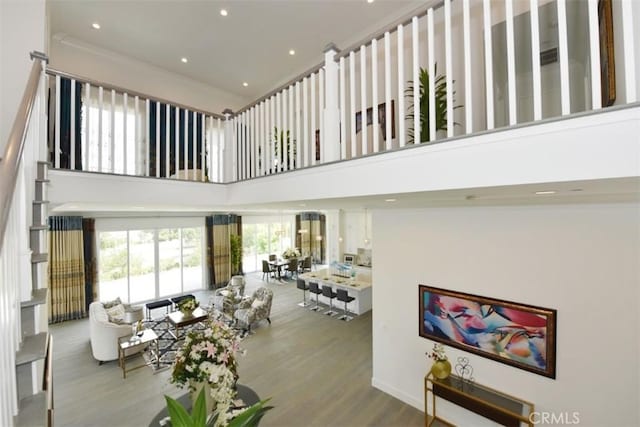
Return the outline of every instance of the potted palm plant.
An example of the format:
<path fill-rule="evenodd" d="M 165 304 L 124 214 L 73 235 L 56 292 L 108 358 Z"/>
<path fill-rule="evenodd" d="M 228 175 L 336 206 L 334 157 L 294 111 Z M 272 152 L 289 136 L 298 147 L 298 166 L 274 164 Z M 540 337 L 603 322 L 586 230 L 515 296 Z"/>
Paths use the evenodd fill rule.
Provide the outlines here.
<path fill-rule="evenodd" d="M 274 127 L 273 135 L 274 153 L 274 158 L 278 159 L 276 166 L 277 170 L 283 170 L 283 166 L 285 154 L 283 153 L 291 153 L 291 143 L 293 142 L 293 158 L 288 158 L 289 168 L 295 168 L 295 163 L 296 149 L 295 142 L 291 138 L 290 130 L 284 130 Z"/>
<path fill-rule="evenodd" d="M 419 142 L 430 142 L 430 128 L 431 120 L 435 120 L 435 131 L 447 131 L 447 86 L 445 74 L 437 75 L 437 64 L 435 64 L 434 96 L 435 100 L 435 111 L 431 114 L 429 106 L 429 97 L 430 77 L 428 72 L 425 68 L 420 68 L 419 77 L 419 84 L 418 88 L 419 92 L 420 114 L 420 129 Z M 407 88 L 404 95 L 412 100 L 416 86 L 413 81 L 409 81 Z M 413 121 L 414 117 L 414 105 L 411 100 L 408 104 L 409 113 L 407 119 Z M 408 128 L 408 138 L 410 143 L 415 142 L 415 132 L 413 128 Z M 463 107 L 460 105 L 452 107 L 454 110 Z M 453 124 L 458 126 L 458 123 Z"/>

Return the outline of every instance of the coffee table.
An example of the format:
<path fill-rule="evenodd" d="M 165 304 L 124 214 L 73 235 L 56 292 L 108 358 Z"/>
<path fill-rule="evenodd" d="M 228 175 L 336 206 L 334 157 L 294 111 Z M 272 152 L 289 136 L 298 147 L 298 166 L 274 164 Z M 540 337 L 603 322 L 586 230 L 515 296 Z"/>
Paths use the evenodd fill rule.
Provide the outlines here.
<path fill-rule="evenodd" d="M 182 312 L 178 311 L 173 312 L 167 315 L 166 321 L 175 328 L 175 333 L 169 329 L 168 331 L 177 341 L 179 338 L 179 332 L 180 328 L 189 325 L 207 320 L 209 314 L 204 310 L 198 306 L 193 312 L 190 316 L 185 316 Z"/>
<path fill-rule="evenodd" d="M 123 372 L 123 378 L 126 379 L 126 373 L 133 370 L 146 366 L 147 366 L 147 363 L 128 369 L 126 367 L 127 350 L 135 349 L 141 346 L 150 346 L 150 351 L 153 357 L 151 358 L 149 363 L 156 363 L 156 368 L 159 368 L 160 357 L 158 341 L 158 336 L 152 329 L 145 329 L 136 335 L 122 337 L 118 338 L 118 348 L 119 364 Z"/>

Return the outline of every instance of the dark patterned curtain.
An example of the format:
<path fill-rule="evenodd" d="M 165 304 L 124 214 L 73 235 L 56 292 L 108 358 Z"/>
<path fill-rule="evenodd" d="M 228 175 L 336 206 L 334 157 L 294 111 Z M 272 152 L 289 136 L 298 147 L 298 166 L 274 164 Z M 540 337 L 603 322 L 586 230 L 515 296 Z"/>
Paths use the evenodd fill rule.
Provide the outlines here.
<path fill-rule="evenodd" d="M 83 228 L 82 217 L 76 216 L 52 216 L 48 218 L 49 228 L 49 249 L 48 284 L 50 293 L 49 316 L 49 323 L 53 323 L 86 317 L 85 273 L 83 239 Z"/>
<path fill-rule="evenodd" d="M 224 214 L 222 215 L 213 215 L 206 218 L 208 267 L 209 275 L 209 286 L 215 288 L 225 286 L 230 279 L 229 222 L 229 215 Z"/>
<path fill-rule="evenodd" d="M 60 94 L 60 168 L 82 170 L 81 130 L 82 126 L 81 120 L 82 98 L 82 85 L 79 81 L 75 83 L 75 94 L 73 102 L 75 103 L 75 120 L 73 132 L 75 133 L 75 165 L 71 165 L 71 136 L 72 132 L 71 125 L 71 90 L 72 84 L 70 79 L 64 78 L 60 78 L 60 87 L 56 89 Z M 49 105 L 49 115 L 50 119 L 53 124 L 52 131 L 49 135 L 50 158 L 53 165 L 55 158 L 55 107 L 55 96 L 50 96 Z"/>
<path fill-rule="evenodd" d="M 97 267 L 97 261 L 96 257 L 97 251 L 95 229 L 95 219 L 91 218 L 83 218 L 82 223 L 84 255 L 85 289 L 85 307 L 87 310 L 91 302 L 97 300 L 98 294 Z"/>

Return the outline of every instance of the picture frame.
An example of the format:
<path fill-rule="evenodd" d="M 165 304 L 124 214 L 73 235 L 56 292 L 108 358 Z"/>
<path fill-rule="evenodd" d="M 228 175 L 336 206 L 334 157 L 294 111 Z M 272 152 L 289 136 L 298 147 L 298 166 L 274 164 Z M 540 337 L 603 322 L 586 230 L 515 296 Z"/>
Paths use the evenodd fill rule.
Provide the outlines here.
<path fill-rule="evenodd" d="M 598 5 L 599 34 L 600 50 L 600 63 L 602 107 L 612 106 L 616 99 L 615 60 L 614 51 L 612 8 L 611 0 L 599 0 Z"/>
<path fill-rule="evenodd" d="M 382 140 L 386 142 L 386 103 L 382 103 L 378 105 L 378 122 L 381 134 Z M 395 139 L 396 135 L 395 128 L 395 100 L 391 100 L 391 139 Z M 355 120 L 356 134 L 362 131 L 362 111 L 356 112 Z M 368 126 L 373 124 L 373 106 L 366 109 L 366 125 Z"/>
<path fill-rule="evenodd" d="M 438 288 L 419 284 L 419 336 L 537 374 L 555 379 L 556 375 L 556 333 L 557 313 L 555 309 L 546 308 Z"/>

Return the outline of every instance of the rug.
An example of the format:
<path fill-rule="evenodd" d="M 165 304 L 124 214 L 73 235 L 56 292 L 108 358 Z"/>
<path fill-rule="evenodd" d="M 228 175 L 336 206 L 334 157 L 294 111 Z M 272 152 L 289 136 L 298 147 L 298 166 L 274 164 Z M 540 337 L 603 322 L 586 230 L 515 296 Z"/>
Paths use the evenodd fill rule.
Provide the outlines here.
<path fill-rule="evenodd" d="M 183 346 L 184 338 L 189 331 L 198 330 L 204 330 L 206 326 L 202 323 L 198 323 L 180 328 L 180 339 L 177 340 L 170 334 L 169 329 L 174 327 L 164 320 L 149 320 L 144 322 L 144 327 L 152 330 L 157 334 L 160 357 L 159 368 L 155 361 L 151 362 L 152 356 L 147 348 L 143 355 L 145 362 L 153 369 L 154 374 L 166 370 L 170 368 L 179 349 Z M 246 338 L 247 332 L 241 329 L 234 329 L 240 340 Z"/>

